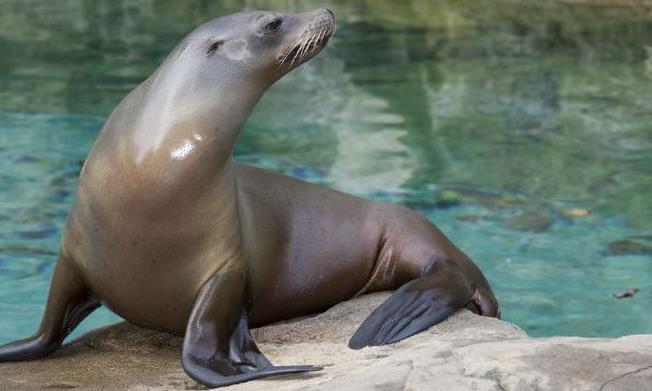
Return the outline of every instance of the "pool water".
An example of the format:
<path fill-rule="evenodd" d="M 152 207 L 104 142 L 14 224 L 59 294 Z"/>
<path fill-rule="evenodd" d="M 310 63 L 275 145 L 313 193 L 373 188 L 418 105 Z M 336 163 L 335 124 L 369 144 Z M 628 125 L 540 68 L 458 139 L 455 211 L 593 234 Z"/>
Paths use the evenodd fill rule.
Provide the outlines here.
<path fill-rule="evenodd" d="M 248 122 L 235 151 L 236 159 L 369 198 L 401 203 L 425 214 L 478 263 L 489 279 L 499 299 L 505 319 L 521 326 L 532 336 L 562 335 L 609 336 L 652 332 L 652 103 L 652 11 L 643 2 L 603 1 L 390 1 L 186 1 L 181 9 L 176 1 L 6 1 L 0 3 L 0 338 L 0 344 L 33 333 L 40 320 L 64 222 L 74 195 L 79 168 L 105 118 L 121 97 L 143 80 L 180 38 L 194 26 L 213 17 L 246 8 L 294 11 L 328 5 L 339 19 L 336 36 L 322 54 L 272 87 Z M 103 308 L 83 323 L 81 330 L 117 321 L 118 317 Z M 617 299 L 612 294 L 632 288 L 641 290 L 633 298 Z"/>

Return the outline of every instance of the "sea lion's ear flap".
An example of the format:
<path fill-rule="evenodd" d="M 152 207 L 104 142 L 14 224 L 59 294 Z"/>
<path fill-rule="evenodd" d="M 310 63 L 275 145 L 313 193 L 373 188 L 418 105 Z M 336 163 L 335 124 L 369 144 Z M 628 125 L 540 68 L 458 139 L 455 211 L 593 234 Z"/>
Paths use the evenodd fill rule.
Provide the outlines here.
<path fill-rule="evenodd" d="M 223 46 L 219 49 L 222 50 L 225 57 L 233 61 L 242 61 L 248 58 L 252 57 L 248 43 L 246 39 L 230 39 L 223 42 Z"/>
<path fill-rule="evenodd" d="M 207 49 L 207 54 L 210 55 L 212 54 L 224 44 L 224 41 L 222 40 L 219 40 L 215 41 L 211 41 Z"/>

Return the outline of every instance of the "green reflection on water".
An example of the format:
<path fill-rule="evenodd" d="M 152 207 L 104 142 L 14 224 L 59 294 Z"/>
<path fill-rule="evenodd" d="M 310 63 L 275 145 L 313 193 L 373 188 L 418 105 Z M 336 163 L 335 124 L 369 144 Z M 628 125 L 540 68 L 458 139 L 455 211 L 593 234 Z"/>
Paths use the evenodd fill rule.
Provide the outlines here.
<path fill-rule="evenodd" d="M 10 287 L 27 270 L 29 284 L 20 284 L 34 305 L 10 322 L 0 320 L 0 339 L 8 339 L 37 323 L 52 256 L 12 250 L 17 244 L 55 251 L 59 231 L 47 238 L 26 240 L 14 232 L 47 232 L 47 227 L 61 227 L 74 187 L 75 163 L 83 158 L 101 122 L 123 95 L 145 78 L 181 37 L 200 22 L 248 7 L 292 11 L 328 5 L 338 17 L 338 30 L 328 49 L 312 62 L 277 84 L 265 97 L 247 125 L 235 152 L 239 159 L 356 194 L 403 203 L 418 209 L 438 224 L 480 264 L 497 290 L 506 318 L 523 326 L 532 335 L 571 334 L 602 336 L 652 332 L 652 315 L 643 310 L 652 303 L 652 254 L 643 251 L 633 255 L 606 256 L 611 242 L 627 240 L 652 249 L 652 210 L 649 199 L 652 188 L 652 19 L 650 2 L 638 1 L 636 8 L 554 1 L 261 1 L 159 1 L 3 1 L 0 5 L 0 104 L 0 152 L 5 170 L 0 188 L 0 282 L 0 313 L 22 304 Z M 642 292 L 632 300 L 613 300 L 612 291 L 638 287 Z M 570 208 L 590 209 L 593 215 L 583 218 L 568 217 Z"/>

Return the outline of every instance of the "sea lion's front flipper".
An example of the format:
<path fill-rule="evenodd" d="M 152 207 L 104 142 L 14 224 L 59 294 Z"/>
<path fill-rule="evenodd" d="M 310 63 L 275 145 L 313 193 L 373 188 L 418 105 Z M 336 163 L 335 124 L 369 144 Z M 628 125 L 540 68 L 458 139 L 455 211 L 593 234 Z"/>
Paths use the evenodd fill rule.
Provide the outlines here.
<path fill-rule="evenodd" d="M 467 280 L 462 272 L 453 266 L 446 266 L 431 274 L 411 281 L 402 286 L 396 291 L 363 322 L 349 341 L 349 348 L 358 349 L 368 346 L 375 346 L 389 344 L 406 338 L 442 321 L 459 309 L 467 307 L 475 311 L 475 305 L 471 305 L 473 301 L 474 290 L 468 285 Z"/>
<path fill-rule="evenodd" d="M 182 365 L 187 374 L 198 382 L 210 387 L 226 386 L 263 377 L 320 370 L 321 368 L 307 365 L 299 366 L 273 366 L 258 349 L 250 334 L 245 309 L 243 304 L 244 288 L 244 274 L 238 271 L 231 271 L 213 275 L 200 290 L 187 326 L 183 344 Z"/>
<path fill-rule="evenodd" d="M 39 330 L 31 337 L 8 344 L 0 347 L 0 362 L 31 360 L 45 356 L 57 349 L 80 322 L 94 310 L 100 306 L 100 302 L 96 299 L 84 285 L 71 262 L 64 258 L 60 258 L 56 264 L 50 288 L 46 309 Z"/>

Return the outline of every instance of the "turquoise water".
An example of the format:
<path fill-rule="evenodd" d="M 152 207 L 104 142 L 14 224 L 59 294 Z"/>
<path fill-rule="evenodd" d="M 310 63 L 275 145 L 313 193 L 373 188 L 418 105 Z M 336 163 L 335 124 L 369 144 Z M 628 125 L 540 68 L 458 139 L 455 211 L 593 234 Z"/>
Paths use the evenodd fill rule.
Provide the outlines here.
<path fill-rule="evenodd" d="M 247 7 L 290 10 L 328 5 L 338 16 L 337 35 L 322 54 L 270 90 L 246 126 L 236 149 L 236 159 L 366 197 L 402 203 L 428 216 L 483 268 L 500 301 L 505 319 L 517 323 L 531 335 L 615 336 L 652 332 L 652 212 L 652 15 L 648 8 L 584 5 L 553 1 L 357 1 L 187 1 L 181 10 L 174 1 L 6 1 L 0 2 L 0 316 L 0 343 L 31 334 L 38 327 L 61 232 L 75 189 L 78 170 L 103 121 L 120 98 L 145 78 L 183 35 L 199 22 Z M 83 329 L 117 321 L 116 316 L 102 309 L 83 324 Z M 611 294 L 631 288 L 641 289 L 634 298 L 618 300 Z"/>

